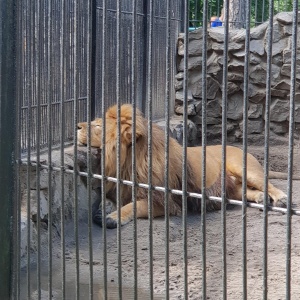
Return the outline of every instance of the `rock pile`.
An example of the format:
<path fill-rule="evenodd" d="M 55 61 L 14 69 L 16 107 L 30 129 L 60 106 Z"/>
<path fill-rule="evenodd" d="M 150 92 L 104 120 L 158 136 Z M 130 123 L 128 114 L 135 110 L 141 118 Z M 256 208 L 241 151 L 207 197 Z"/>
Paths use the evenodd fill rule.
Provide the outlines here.
<path fill-rule="evenodd" d="M 270 117 L 270 127 L 272 136 L 279 137 L 288 135 L 291 80 L 292 28 L 292 13 L 283 12 L 275 16 L 273 26 L 272 63 L 270 78 L 271 90 Z M 248 130 L 249 138 L 257 141 L 264 136 L 266 88 L 267 79 L 268 21 L 250 30 L 250 36 L 248 106 Z M 228 99 L 227 128 L 229 140 L 236 141 L 242 138 L 243 116 L 243 104 L 245 47 L 246 33 L 245 29 L 239 30 L 230 30 L 228 46 L 228 87 L 227 91 Z M 222 89 L 224 38 L 224 27 L 208 28 L 207 43 L 207 120 L 208 138 L 217 140 L 221 133 L 222 107 Z M 188 117 L 197 127 L 197 135 L 198 142 L 201 135 L 201 128 L 202 120 L 201 116 L 202 104 L 202 58 L 203 30 L 199 29 L 189 33 L 188 62 Z M 183 33 L 178 38 L 178 71 L 175 82 L 176 97 L 175 104 L 175 113 L 181 116 L 183 112 L 183 98 L 184 58 L 185 38 Z M 299 135 L 300 121 L 300 67 L 298 63 L 296 74 L 296 88 L 295 113 L 296 131 Z M 300 43 L 298 38 L 297 51 L 297 59 L 300 60 Z M 299 37 L 300 30 L 297 26 Z"/>

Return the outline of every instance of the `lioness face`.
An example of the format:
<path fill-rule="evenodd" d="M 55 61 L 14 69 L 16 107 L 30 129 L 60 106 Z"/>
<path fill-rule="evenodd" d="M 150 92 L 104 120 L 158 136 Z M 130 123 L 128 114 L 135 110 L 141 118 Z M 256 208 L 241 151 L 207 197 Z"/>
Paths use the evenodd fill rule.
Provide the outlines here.
<path fill-rule="evenodd" d="M 91 122 L 91 146 L 101 148 L 102 144 L 101 145 L 102 127 L 102 118 L 98 118 Z M 83 145 L 87 145 L 88 141 L 87 142 L 88 136 L 88 123 L 86 122 L 81 122 L 83 123 L 78 123 L 78 127 L 77 134 L 78 144 Z"/>

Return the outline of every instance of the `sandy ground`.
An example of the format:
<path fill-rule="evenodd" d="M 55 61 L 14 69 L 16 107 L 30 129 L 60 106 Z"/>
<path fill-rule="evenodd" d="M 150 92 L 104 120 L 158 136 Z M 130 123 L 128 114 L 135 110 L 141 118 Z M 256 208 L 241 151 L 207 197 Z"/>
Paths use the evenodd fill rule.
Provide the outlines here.
<path fill-rule="evenodd" d="M 286 233 L 287 216 L 281 213 L 269 212 L 268 217 L 268 299 L 286 299 Z M 93 245 L 93 281 L 94 299 L 103 299 L 103 250 L 107 253 L 108 287 L 108 299 L 118 299 L 118 258 L 117 229 L 107 230 L 107 248 L 103 249 L 103 242 L 102 229 L 94 224 L 92 229 Z M 247 277 L 248 299 L 263 299 L 263 212 L 253 208 L 247 208 Z M 228 299 L 242 299 L 243 286 L 242 265 L 242 212 L 241 207 L 231 207 L 226 211 L 227 278 L 227 293 Z M 207 265 L 207 299 L 223 299 L 222 272 L 222 234 L 221 211 L 207 213 L 207 233 L 206 237 Z M 189 215 L 187 219 L 188 299 L 202 299 L 202 266 L 201 251 L 202 243 L 200 215 Z M 183 246 L 183 238 L 182 219 L 178 217 L 170 217 L 169 258 L 169 285 L 170 299 L 184 299 Z M 166 272 L 165 261 L 166 246 L 165 235 L 165 218 L 155 218 L 153 222 L 153 287 L 155 299 L 163 299 L 165 295 L 165 276 Z M 149 299 L 149 221 L 141 219 L 137 221 L 137 251 L 138 283 L 139 299 Z M 133 222 L 121 228 L 122 246 L 122 277 L 123 299 L 133 299 L 134 267 L 134 255 Z M 300 216 L 292 216 L 292 254 L 291 299 L 299 299 L 300 291 Z M 88 246 L 87 223 L 83 222 L 79 225 L 80 231 L 79 267 L 80 271 L 80 299 L 87 299 L 89 290 L 89 255 Z M 66 299 L 75 299 L 75 253 L 73 227 L 71 223 L 66 226 Z M 53 270 L 53 299 L 62 299 L 61 294 L 62 277 L 60 272 L 61 260 L 60 240 L 57 236 L 54 242 Z M 285 171 L 287 163 L 287 151 L 281 147 L 270 151 L 270 158 L 271 168 L 278 171 Z M 44 249 L 45 255 L 42 256 L 42 299 L 47 299 L 47 276 L 46 249 Z M 300 209 L 300 186 L 299 181 L 294 181 L 293 190 L 293 198 L 294 208 Z M 287 191 L 287 181 L 274 179 L 273 184 Z M 295 171 L 298 175 L 300 170 L 299 155 L 299 149 L 295 151 Z M 22 296 L 26 297 L 26 280 L 23 276 L 22 286 Z M 260 159 L 263 155 L 263 148 L 256 149 Z M 35 268 L 33 268 L 32 281 L 36 280 Z M 36 284 L 32 284 L 32 291 L 36 290 Z"/>

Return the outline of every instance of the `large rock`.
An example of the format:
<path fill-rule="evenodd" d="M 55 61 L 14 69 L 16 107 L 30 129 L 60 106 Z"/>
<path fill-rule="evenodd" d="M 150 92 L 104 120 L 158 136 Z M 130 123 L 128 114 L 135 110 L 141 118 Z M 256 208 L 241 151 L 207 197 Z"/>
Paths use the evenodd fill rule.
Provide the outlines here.
<path fill-rule="evenodd" d="M 295 116 L 295 122 L 296 122 L 300 123 L 300 100 L 296 100 L 295 114 L 294 118 Z"/>
<path fill-rule="evenodd" d="M 171 136 L 174 138 L 181 144 L 183 143 L 183 120 L 181 117 L 175 116 L 171 118 L 169 123 L 170 131 Z M 196 141 L 197 135 L 197 130 L 196 126 L 191 120 L 187 120 L 187 140 L 188 146 L 194 146 Z M 164 121 L 157 122 L 157 125 L 164 129 L 165 127 L 165 121 Z"/>
<path fill-rule="evenodd" d="M 189 116 L 193 116 L 197 114 L 200 111 L 201 103 L 202 102 L 194 100 L 190 102 L 189 102 L 187 106 L 187 115 Z M 181 101 L 178 106 L 178 102 L 176 102 L 175 105 L 175 113 L 181 115 L 185 114 L 184 113 L 184 108 L 181 104 Z"/>
<path fill-rule="evenodd" d="M 262 40 L 251 40 L 250 43 L 250 52 L 256 54 L 260 55 L 260 56 L 264 55 L 265 51 L 264 45 L 264 41 Z"/>
<path fill-rule="evenodd" d="M 228 97 L 228 101 L 227 105 L 228 105 L 227 117 L 232 120 L 241 120 L 243 115 L 243 94 L 240 92 L 237 93 L 232 95 L 229 95 Z"/>
<path fill-rule="evenodd" d="M 283 50 L 287 48 L 288 40 L 288 38 L 283 38 L 279 40 L 275 43 L 273 43 L 272 48 L 272 56 L 274 56 L 278 54 L 282 54 Z M 265 50 L 267 53 L 267 42 L 265 46 Z"/>
<path fill-rule="evenodd" d="M 254 119 L 261 118 L 263 113 L 263 105 L 261 104 L 254 104 L 250 103 L 248 107 L 248 118 L 250 119 Z"/>
<path fill-rule="evenodd" d="M 284 64 L 281 69 L 281 73 L 282 75 L 290 77 L 291 75 L 291 64 Z M 297 65 L 296 68 L 296 72 L 295 74 L 297 79 L 300 79 L 300 66 Z"/>
<path fill-rule="evenodd" d="M 277 123 L 279 122 L 270 122 L 270 128 L 274 133 L 282 135 L 283 134 L 289 133 L 288 132 L 288 124 L 285 122 Z"/>
<path fill-rule="evenodd" d="M 206 81 L 207 95 L 207 99 L 214 99 L 220 87 L 218 81 L 217 81 L 210 76 L 208 74 Z M 194 98 L 202 98 L 202 80 L 200 80 L 192 84 L 191 88 L 192 90 L 192 94 Z"/>
<path fill-rule="evenodd" d="M 249 119 L 247 122 L 247 130 L 248 134 L 261 134 L 263 132 L 264 128 L 264 123 L 262 118 L 258 118 L 260 119 Z M 243 132 L 243 121 L 239 124 L 241 132 Z"/>
<path fill-rule="evenodd" d="M 274 22 L 273 27 L 273 43 L 275 43 L 282 39 L 284 35 L 283 29 L 283 25 L 277 22 Z"/>
<path fill-rule="evenodd" d="M 46 169 L 38 169 L 31 167 L 31 180 L 28 192 L 27 193 L 28 188 L 25 180 L 21 176 L 22 196 L 22 206 L 24 210 L 26 210 L 28 198 L 28 193 L 30 194 L 31 209 L 30 214 L 32 220 L 37 221 L 37 202 L 39 199 L 40 205 L 40 217 L 42 221 L 48 221 L 48 213 L 49 187 L 48 183 L 49 179 L 49 171 Z M 51 188 L 53 191 L 51 202 L 52 202 L 53 218 L 55 226 L 59 228 L 60 224 L 60 216 L 61 200 L 63 196 L 64 198 L 65 218 L 71 218 L 74 205 L 74 175 L 70 173 L 64 173 L 63 182 L 62 181 L 61 173 L 57 171 L 51 171 Z M 76 170 L 83 172 L 87 172 L 87 154 L 86 147 L 78 147 L 77 158 L 77 167 L 74 163 L 74 147 L 67 147 L 64 152 L 64 169 Z M 78 176 L 78 195 L 79 217 L 81 219 L 86 219 L 88 210 L 87 201 L 86 177 Z M 91 158 L 92 173 L 100 174 L 100 158 L 98 150 L 92 147 Z M 92 178 L 91 180 L 92 192 L 92 199 L 96 199 L 98 197 L 98 193 L 97 189 L 101 186 L 101 182 L 99 180 Z M 61 167 L 61 152 L 53 150 L 52 155 L 52 167 Z M 48 164 L 48 159 L 47 155 L 42 155 L 41 160 Z M 21 174 L 26 171 L 26 167 L 21 167 Z M 38 196 L 37 192 L 37 185 L 39 185 L 40 192 Z M 37 172 L 39 172 L 39 182 L 37 182 Z"/>
<path fill-rule="evenodd" d="M 190 57 L 188 60 L 188 70 L 201 69 L 202 65 L 202 57 L 200 56 L 196 56 L 194 57 Z M 181 59 L 180 63 L 178 67 L 179 72 L 180 71 L 184 71 L 185 64 L 184 59 Z"/>
<path fill-rule="evenodd" d="M 267 27 L 268 29 L 268 22 L 266 22 L 258 26 L 251 29 L 250 36 L 251 39 L 260 39 L 264 38 L 264 37 L 266 33 Z"/>
<path fill-rule="evenodd" d="M 47 244 L 49 226 L 53 226 L 53 238 L 59 238 L 59 234 L 61 227 L 61 220 L 62 204 L 64 209 L 64 217 L 65 222 L 73 222 L 74 208 L 75 201 L 74 194 L 75 187 L 74 176 L 71 172 L 65 172 L 62 177 L 61 171 L 52 170 L 50 179 L 48 169 L 39 168 L 31 166 L 28 167 L 24 165 L 20 168 L 21 206 L 21 222 L 20 226 L 21 234 L 20 248 L 21 262 L 21 266 L 26 265 L 26 255 L 27 251 L 37 251 L 37 221 L 40 225 L 40 234 L 41 244 Z M 69 171 L 73 170 L 83 172 L 87 172 L 87 147 L 78 147 L 77 158 L 77 166 L 74 162 L 74 147 L 69 147 L 64 150 L 64 170 Z M 88 213 L 91 208 L 88 204 L 87 194 L 86 177 L 78 176 L 77 186 L 78 204 L 78 220 L 86 222 L 88 218 Z M 91 178 L 91 202 L 99 200 L 101 183 L 98 179 Z M 99 174 L 100 163 L 99 150 L 92 148 L 91 157 L 91 165 L 93 173 Z M 51 167 L 56 169 L 61 167 L 61 154 L 60 150 L 55 150 L 51 152 L 52 160 Z M 39 162 L 33 156 L 30 160 L 47 165 L 49 165 L 47 154 L 42 154 Z M 51 201 L 52 223 L 49 222 L 49 201 Z M 27 186 L 27 177 L 22 174 L 30 173 L 30 181 Z M 27 232 L 30 231 L 30 245 L 28 245 Z M 108 202 L 107 207 L 107 212 L 111 211 L 111 206 Z"/>
<path fill-rule="evenodd" d="M 286 101 L 278 99 L 274 99 L 276 100 L 273 100 L 270 106 L 270 121 L 276 122 L 280 122 L 287 121 L 289 117 L 289 103 Z"/>
<path fill-rule="evenodd" d="M 285 25 L 292 24 L 293 20 L 293 12 L 280 12 L 282 13 L 278 13 L 274 18 L 276 20 L 281 23 Z M 299 17 L 299 11 L 298 14 L 298 23 L 300 22 Z"/>

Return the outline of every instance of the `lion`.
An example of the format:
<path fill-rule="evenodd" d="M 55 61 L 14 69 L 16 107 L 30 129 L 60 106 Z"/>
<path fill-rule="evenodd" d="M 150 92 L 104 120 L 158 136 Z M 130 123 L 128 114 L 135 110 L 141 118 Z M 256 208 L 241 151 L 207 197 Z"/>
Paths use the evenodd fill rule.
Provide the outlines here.
<path fill-rule="evenodd" d="M 222 203 L 208 199 L 211 196 L 220 197 L 222 192 L 221 187 L 222 159 L 222 145 L 206 146 L 206 206 L 208 210 L 215 210 L 220 209 Z M 120 111 L 120 169 L 122 180 L 132 181 L 132 134 L 133 130 L 132 114 L 133 110 L 131 104 L 123 104 Z M 226 146 L 226 197 L 230 199 L 242 200 L 243 150 L 233 146 Z M 148 184 L 148 122 L 140 111 L 136 109 L 135 143 L 136 147 L 136 178 L 138 183 Z M 112 106 L 107 111 L 105 117 L 106 122 L 105 145 L 105 176 L 116 177 L 117 173 L 117 106 Z M 165 167 L 165 132 L 157 125 L 152 123 L 152 186 L 165 187 L 164 173 Z M 262 166 L 254 156 L 247 152 L 247 201 L 262 203 L 264 199 L 264 172 Z M 187 192 L 201 193 L 202 179 L 202 146 L 196 147 L 187 147 L 186 178 Z M 182 147 L 174 138 L 170 137 L 169 142 L 169 189 L 182 190 L 183 177 L 182 170 Z M 132 187 L 121 183 L 120 188 L 121 212 L 120 225 L 125 225 L 133 219 Z M 148 218 L 148 190 L 137 186 L 136 201 L 136 218 Z M 102 149 L 102 119 L 98 118 L 91 122 L 91 146 Z M 164 193 L 153 189 L 152 194 L 153 218 L 165 215 Z M 268 182 L 268 194 L 274 206 L 284 207 L 288 196 L 282 191 Z M 168 203 L 170 215 L 180 215 L 182 208 L 182 196 L 169 193 Z M 78 123 L 78 143 L 87 145 L 87 123 Z M 116 204 L 116 183 L 107 180 L 106 187 L 106 192 L 109 199 Z M 193 212 L 201 212 L 201 199 L 188 197 L 187 208 Z M 106 228 L 116 228 L 118 224 L 117 212 L 115 211 L 106 216 Z M 269 171 L 269 179 L 287 179 L 287 173 Z M 100 210 L 94 217 L 95 222 L 102 225 L 102 215 Z"/>

